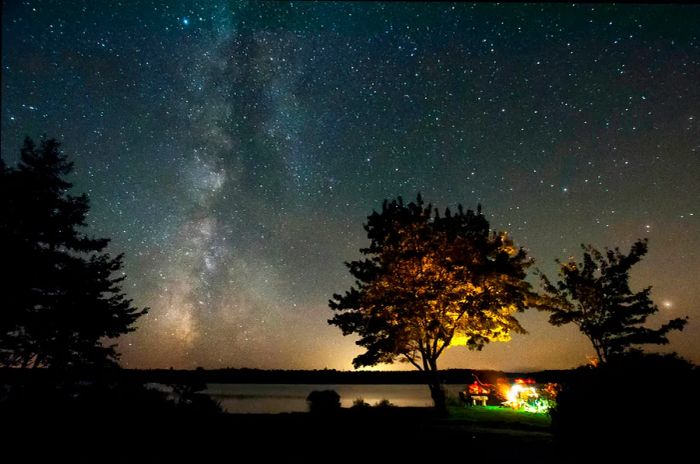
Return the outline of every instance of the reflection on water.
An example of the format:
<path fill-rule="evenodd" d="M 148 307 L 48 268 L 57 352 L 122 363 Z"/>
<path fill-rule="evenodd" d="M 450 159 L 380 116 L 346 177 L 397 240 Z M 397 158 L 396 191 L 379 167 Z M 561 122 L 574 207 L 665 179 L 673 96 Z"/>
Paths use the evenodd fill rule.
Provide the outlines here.
<path fill-rule="evenodd" d="M 229 413 L 272 413 L 308 411 L 306 398 L 311 391 L 318 390 L 335 390 L 341 397 L 341 403 L 343 407 L 350 407 L 356 399 L 360 398 L 372 405 L 386 399 L 397 406 L 411 406 L 418 407 L 433 406 L 427 385 L 353 385 L 349 384 L 339 385 L 285 384 L 209 384 L 204 392 L 220 402 L 223 408 Z M 445 385 L 449 394 L 456 396 L 458 391 L 464 389 L 464 385 Z"/>

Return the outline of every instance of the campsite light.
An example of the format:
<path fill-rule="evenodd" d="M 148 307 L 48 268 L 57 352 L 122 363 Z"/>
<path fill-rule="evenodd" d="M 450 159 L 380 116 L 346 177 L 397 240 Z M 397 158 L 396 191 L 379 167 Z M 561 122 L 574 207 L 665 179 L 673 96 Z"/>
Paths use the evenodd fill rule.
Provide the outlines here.
<path fill-rule="evenodd" d="M 536 413 L 543 413 L 550 409 L 553 405 L 553 400 L 556 394 L 556 386 L 553 384 L 547 384 L 540 390 L 533 380 L 529 379 L 516 379 L 514 384 L 512 384 L 505 394 L 506 400 L 503 404 L 517 410 L 521 410 Z"/>

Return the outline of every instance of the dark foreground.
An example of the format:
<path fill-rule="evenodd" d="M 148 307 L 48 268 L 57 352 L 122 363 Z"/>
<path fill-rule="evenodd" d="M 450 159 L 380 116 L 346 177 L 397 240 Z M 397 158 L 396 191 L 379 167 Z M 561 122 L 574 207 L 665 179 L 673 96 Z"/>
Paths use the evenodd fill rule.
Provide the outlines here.
<path fill-rule="evenodd" d="M 26 416 L 14 424 L 18 426 L 4 435 L 12 445 L 13 462 L 165 462 L 267 462 L 280 459 L 309 462 L 330 462 L 351 459 L 360 459 L 365 462 L 406 460 L 412 462 L 424 457 L 442 462 L 446 459 L 464 460 L 483 459 L 489 462 L 503 462 L 515 459 L 521 462 L 556 462 L 551 434 L 545 429 L 517 424 L 502 424 L 436 417 L 432 410 L 427 408 L 390 408 L 385 411 L 373 409 L 362 411 L 343 409 L 332 415 L 315 415 L 304 413 L 269 415 L 184 415 L 113 420 L 108 417 L 45 417 L 36 423 Z"/>
<path fill-rule="evenodd" d="M 143 463 L 277 462 L 388 462 L 520 462 L 589 462 L 593 454 L 602 462 L 628 462 L 623 455 L 611 455 L 598 444 L 599 437 L 595 430 L 590 431 L 588 448 L 564 448 L 557 442 L 548 427 L 519 423 L 482 420 L 475 421 L 458 413 L 447 418 L 439 417 L 429 408 L 369 408 L 364 410 L 344 409 L 329 415 L 316 415 L 308 413 L 234 415 L 172 414 L 120 418 L 90 414 L 52 416 L 3 418 L 3 453 L 8 459 L 2 462 Z M 644 451 L 649 459 L 674 455 L 664 444 L 646 440 L 638 442 L 638 451 Z"/>
<path fill-rule="evenodd" d="M 359 407 L 339 410 L 328 392 L 311 401 L 317 413 L 298 413 L 271 415 L 225 415 L 210 397 L 198 393 L 202 385 L 171 385 L 168 390 L 146 388 L 139 382 L 69 379 L 62 375 L 52 379 L 48 373 L 17 378 L 3 384 L 0 377 L 0 462 L 140 463 L 299 462 L 424 462 L 428 464 L 447 462 L 648 462 L 697 462 L 697 425 L 700 409 L 693 396 L 700 386 L 700 370 L 676 357 L 646 356 L 603 367 L 577 370 L 558 395 L 551 422 L 547 416 L 522 414 L 498 408 L 469 408 L 453 405 L 447 418 L 429 408 Z"/>

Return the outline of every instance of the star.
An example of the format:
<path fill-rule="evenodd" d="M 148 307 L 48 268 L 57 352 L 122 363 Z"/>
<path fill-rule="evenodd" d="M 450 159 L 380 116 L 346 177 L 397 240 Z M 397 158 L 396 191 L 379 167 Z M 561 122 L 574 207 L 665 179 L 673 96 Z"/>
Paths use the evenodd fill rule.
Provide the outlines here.
<path fill-rule="evenodd" d="M 697 125 L 700 98 L 696 83 L 700 62 L 697 33 L 686 19 L 696 13 L 691 5 L 608 5 L 602 11 L 556 4 L 455 4 L 441 10 L 428 3 L 316 2 L 237 2 L 202 0 L 177 13 L 168 2 L 85 3 L 78 13 L 67 0 L 55 0 L 36 9 L 19 1 L 3 11 L 2 109 L 2 161 L 9 166 L 16 164 L 24 135 L 58 137 L 74 166 L 72 194 L 90 194 L 89 233 L 111 238 L 110 253 L 125 253 L 126 288 L 135 305 L 151 307 L 136 331 L 117 341 L 130 367 L 172 367 L 350 368 L 358 347 L 325 322 L 331 317 L 327 299 L 347 286 L 349 275 L 342 262 L 356 260 L 368 242 L 363 226 L 369 214 L 400 194 L 408 202 L 419 192 L 435 207 L 482 207 L 495 231 L 508 230 L 517 245 L 525 247 L 546 275 L 556 274 L 555 259 L 580 258 L 580 244 L 626 248 L 633 240 L 650 235 L 649 250 L 631 283 L 674 298 L 659 299 L 659 307 L 700 318 L 700 295 L 692 277 L 700 274 L 697 200 L 700 196 Z M 458 348 L 446 353 L 443 367 L 568 368 L 584 362 L 588 346 L 551 325 L 539 313 L 525 311 L 521 321 L 530 334 L 474 354 Z M 673 350 L 700 362 L 700 324 L 691 324 L 673 338 Z"/>

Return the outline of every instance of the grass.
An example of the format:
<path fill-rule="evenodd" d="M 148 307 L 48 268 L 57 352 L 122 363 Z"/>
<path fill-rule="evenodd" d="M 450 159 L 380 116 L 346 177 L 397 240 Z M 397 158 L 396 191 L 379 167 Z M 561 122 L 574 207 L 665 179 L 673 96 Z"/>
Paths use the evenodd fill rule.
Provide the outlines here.
<path fill-rule="evenodd" d="M 449 414 L 450 420 L 456 420 L 480 423 L 511 425 L 520 425 L 545 429 L 549 428 L 551 424 L 551 417 L 547 414 L 541 414 L 514 410 L 510 408 L 495 406 L 472 406 L 468 407 L 456 406 L 449 407 Z"/>

